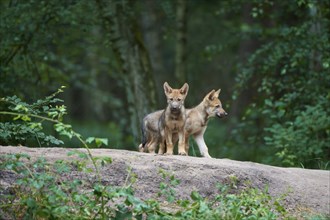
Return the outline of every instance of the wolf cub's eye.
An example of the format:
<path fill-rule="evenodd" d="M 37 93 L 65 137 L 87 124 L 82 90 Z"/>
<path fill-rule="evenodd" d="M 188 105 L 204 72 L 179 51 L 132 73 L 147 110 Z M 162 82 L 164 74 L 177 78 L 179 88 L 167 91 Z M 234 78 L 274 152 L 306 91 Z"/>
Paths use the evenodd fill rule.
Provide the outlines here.
<path fill-rule="evenodd" d="M 170 101 L 173 101 L 173 98 L 170 98 Z"/>
<path fill-rule="evenodd" d="M 181 99 L 179 98 L 176 100 L 181 101 Z"/>
<path fill-rule="evenodd" d="M 220 108 L 220 105 L 216 105 L 216 108 Z"/>

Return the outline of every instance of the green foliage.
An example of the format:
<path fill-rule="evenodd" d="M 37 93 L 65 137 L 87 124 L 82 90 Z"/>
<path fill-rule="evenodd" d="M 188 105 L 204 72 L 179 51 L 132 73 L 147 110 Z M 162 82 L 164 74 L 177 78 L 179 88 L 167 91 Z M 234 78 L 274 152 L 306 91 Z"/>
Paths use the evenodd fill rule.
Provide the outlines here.
<path fill-rule="evenodd" d="M 108 140 L 104 138 L 88 137 L 86 141 L 82 140 L 81 135 L 73 130 L 71 125 L 63 123 L 63 116 L 67 114 L 66 107 L 65 105 L 55 105 L 59 102 L 64 102 L 60 99 L 56 98 L 58 94 L 63 92 L 63 85 L 58 91 L 47 97 L 32 104 L 24 102 L 16 96 L 3 98 L 0 101 L 4 103 L 2 108 L 8 111 L 0 111 L 0 115 L 9 116 L 15 116 L 12 120 L 8 120 L 8 122 L 0 122 L 0 127 L 1 135 L 0 144 L 10 144 L 14 145 L 21 144 L 28 144 L 29 139 L 36 139 L 40 147 L 45 144 L 48 145 L 56 145 L 63 144 L 63 141 L 56 138 L 51 135 L 44 134 L 44 125 L 47 122 L 53 124 L 54 130 L 59 135 L 66 137 L 70 139 L 76 137 L 85 148 L 89 148 L 87 144 L 95 143 L 95 147 L 100 147 L 108 144 Z"/>
<path fill-rule="evenodd" d="M 62 124 L 63 117 L 66 113 L 66 107 L 63 105 L 56 105 L 63 100 L 54 97 L 62 92 L 63 86 L 61 89 L 44 99 L 31 104 L 26 103 L 16 96 L 1 98 L 2 109 L 6 111 L 1 111 L 0 115 L 15 116 L 11 121 L 5 122 L 0 122 L 0 130 L 1 136 L 0 143 L 4 145 L 13 144 L 11 145 L 28 144 L 31 139 L 36 140 L 40 147 L 43 145 L 59 145 L 64 143 L 60 140 L 51 135 L 47 135 L 42 131 L 44 130 L 43 123 L 48 120 L 48 121 L 57 122 L 55 125 L 55 130 L 60 134 L 72 137 L 69 131 L 70 127 L 71 126 Z"/>
<path fill-rule="evenodd" d="M 61 160 L 52 165 L 47 163 L 44 159 L 39 159 L 31 164 L 19 159 L 26 158 L 30 161 L 30 157 L 22 155 L 7 155 L 2 165 L 2 169 L 8 169 L 14 171 L 18 174 L 23 175 L 18 180 L 15 189 L 15 195 L 8 195 L 5 200 L 5 204 L 2 204 L 3 208 L 11 210 L 8 214 L 12 214 L 13 218 L 21 217 L 25 219 L 90 219 L 99 212 L 99 207 L 94 205 L 100 204 L 100 190 L 97 184 L 93 185 L 94 189 L 93 193 L 81 191 L 82 187 L 87 187 L 87 181 L 75 179 L 65 179 L 61 178 L 71 171 L 77 168 L 74 163 L 70 164 Z M 86 171 L 86 164 L 82 165 Z"/>
<path fill-rule="evenodd" d="M 106 185 L 99 181 L 91 182 L 84 178 L 89 169 L 88 155 L 80 151 L 68 153 L 69 156 L 79 156 L 79 161 L 73 158 L 67 161 L 61 160 L 51 163 L 42 158 L 35 160 L 24 154 L 4 155 L 0 156 L 2 170 L 17 173 L 19 177 L 11 189 L 12 194 L 5 194 L 1 201 L 0 206 L 7 218 L 38 219 L 119 219 L 127 218 L 144 219 L 269 219 L 288 218 L 288 214 L 280 203 L 282 199 L 272 199 L 267 190 L 262 191 L 249 187 L 236 194 L 229 193 L 234 188 L 223 185 L 218 185 L 219 193 L 210 198 L 204 198 L 197 191 L 192 191 L 189 200 L 177 199 L 173 190 L 181 182 L 165 170 L 160 170 L 160 174 L 163 179 L 160 185 L 160 195 L 166 195 L 170 206 L 176 207 L 174 211 L 165 210 L 159 202 L 153 199 L 142 200 L 134 196 L 133 185 L 135 183 L 136 177 L 129 168 L 127 178 L 123 186 Z M 72 171 L 81 177 L 76 179 L 69 176 Z M 108 164 L 111 160 L 103 158 Z"/>
<path fill-rule="evenodd" d="M 311 164 L 317 164 L 317 162 L 321 163 L 327 159 L 326 155 L 323 155 L 329 150 L 330 136 L 330 119 L 327 115 L 329 113 L 325 106 L 318 105 L 312 106 L 307 105 L 305 110 L 302 110 L 293 121 L 289 121 L 282 124 L 274 124 L 272 127 L 265 129 L 272 135 L 265 137 L 266 144 L 276 148 L 277 152 L 276 154 L 285 166 L 294 166 L 300 163 L 305 166 Z M 325 168 L 320 163 L 317 168 Z"/>
<path fill-rule="evenodd" d="M 1 4 L 2 11 L 1 16 L 1 26 L 0 31 L 2 38 L 0 45 L 2 49 L 0 53 L 2 79 L 0 85 L 1 90 L 6 95 L 14 93 L 18 95 L 26 94 L 30 94 L 34 96 L 39 92 L 44 90 L 47 85 L 54 90 L 58 85 L 58 81 L 65 82 L 66 75 L 52 64 L 58 60 L 57 56 L 46 50 L 53 44 L 56 44 L 54 29 L 59 23 L 63 22 L 63 15 L 66 15 L 67 18 L 75 16 L 69 16 L 69 9 L 73 4 L 66 1 L 56 2 L 44 2 L 28 1 L 20 2 L 2 1 Z M 37 84 L 40 88 L 32 88 Z"/>
<path fill-rule="evenodd" d="M 0 136 L 1 144 L 4 145 L 12 145 L 25 144 L 30 139 L 36 139 L 40 147 L 44 145 L 59 145 L 64 143 L 60 140 L 56 138 L 51 135 L 46 135 L 46 134 L 42 132 L 42 128 L 41 128 L 38 123 L 36 128 L 35 123 L 28 123 L 27 125 L 17 124 L 15 124 L 6 122 L 4 123 L 0 123 Z"/>
<path fill-rule="evenodd" d="M 40 99 L 56 90 L 60 85 L 70 86 L 63 98 L 71 115 L 67 118 L 82 121 L 86 118 L 92 120 L 96 120 L 100 123 L 106 120 L 110 121 L 122 118 L 128 112 L 115 110 L 123 109 L 124 100 L 124 86 L 119 74 L 116 70 L 110 47 L 104 45 L 109 38 L 101 29 L 101 23 L 95 1 L 68 1 L 64 0 L 39 2 L 31 0 L 23 1 L 14 1 L 5 0 L 0 2 L 1 11 L 0 18 L 1 22 L 0 29 L 1 40 L 0 45 L 0 69 L 1 75 L 0 86 L 1 96 L 11 96 L 15 95 L 21 99 L 29 101 Z M 128 121 L 123 119 L 116 126 L 127 127 Z M 81 115 L 87 116 L 82 120 Z M 126 133 L 125 137 L 130 136 Z M 131 139 L 127 142 L 132 143 Z M 108 87 L 110 82 L 112 86 Z"/>
<path fill-rule="evenodd" d="M 330 126 L 328 103 L 330 99 L 328 82 L 330 81 L 329 68 L 329 29 L 325 28 L 329 23 L 329 4 L 325 1 L 299 1 L 297 6 L 295 1 L 277 3 L 278 8 L 285 7 L 299 18 L 299 22 L 294 22 L 290 24 L 284 23 L 280 26 L 269 28 L 264 27 L 263 32 L 259 35 L 260 41 L 265 43 L 251 55 L 246 65 L 237 77 L 238 86 L 243 89 L 252 84 L 257 89 L 258 93 L 254 103 L 247 108 L 241 124 L 242 132 L 246 129 L 251 139 L 250 144 L 261 146 L 265 143 L 272 149 L 268 152 L 275 152 L 278 158 L 267 158 L 268 162 L 288 166 L 302 166 L 310 168 L 319 168 L 320 163 L 325 163 L 329 160 Z M 278 13 L 275 22 L 285 21 L 285 17 Z M 250 130 L 257 120 L 259 124 L 259 129 Z"/>
<path fill-rule="evenodd" d="M 277 210 L 275 212 L 270 209 L 272 203 L 272 199 L 267 192 L 262 192 L 258 190 L 249 188 L 243 191 L 237 195 L 228 193 L 228 187 L 224 186 L 219 186 L 220 193 L 216 196 L 214 200 L 208 201 L 206 200 L 196 192 L 192 192 L 191 197 L 193 201 L 192 205 L 194 208 L 182 214 L 187 218 L 198 219 L 277 219 L 278 215 L 274 214 L 279 211 Z M 286 213 L 283 207 L 280 204 L 278 208 L 280 211 L 281 209 L 280 216 L 285 216 Z"/>
<path fill-rule="evenodd" d="M 159 173 L 162 177 L 164 181 L 160 183 L 159 188 L 160 188 L 160 192 L 158 194 L 159 198 L 161 196 L 165 196 L 167 201 L 171 203 L 172 202 L 176 199 L 175 198 L 176 193 L 174 188 L 181 182 L 179 180 L 175 178 L 174 174 L 171 174 L 162 169 L 159 169 Z"/>
<path fill-rule="evenodd" d="M 1 75 L 0 86 L 1 95 L 16 103 L 12 105 L 17 113 L 15 123 L 1 114 L 0 135 L 1 144 L 37 146 L 64 144 L 58 135 L 67 136 L 65 143 L 71 147 L 78 146 L 81 142 L 74 138 L 70 124 L 56 123 L 55 129 L 24 113 L 27 107 L 21 100 L 30 104 L 34 100 L 41 100 L 61 85 L 71 86 L 62 97 L 68 107 L 54 110 L 57 115 L 62 111 L 69 112 L 68 121 L 82 134 L 97 136 L 101 134 L 111 139 L 111 147 L 130 149 L 138 145 L 137 132 L 132 133 L 132 127 L 137 127 L 144 114 L 151 106 L 142 103 L 148 97 L 139 92 L 132 92 L 130 88 L 141 89 L 151 94 L 159 93 L 160 109 L 164 107 L 161 83 L 174 79 L 174 50 L 176 25 L 175 20 L 176 2 L 168 0 L 158 1 L 70 1 L 64 0 L 39 2 L 34 0 L 19 1 L 3 0 L 0 4 L 1 9 L 0 18 L 0 71 Z M 302 116 L 316 117 L 319 122 L 330 114 L 326 105 L 329 101 L 329 70 L 330 66 L 329 49 L 329 0 L 300 0 L 284 1 L 256 0 L 250 1 L 236 0 L 232 1 L 188 1 L 187 31 L 187 80 L 191 88 L 187 100 L 187 108 L 196 105 L 208 90 L 222 87 L 221 99 L 230 116 L 222 121 L 220 126 L 210 124 L 205 137 L 212 156 L 254 161 L 287 166 L 303 166 L 309 168 L 326 168 L 329 161 L 329 120 L 317 123 Z M 139 81 L 127 77 L 121 69 L 142 64 L 150 74 L 154 67 L 155 73 Z M 142 48 L 136 55 L 142 57 L 138 63 L 128 52 L 132 48 Z M 154 91 L 143 83 L 152 84 L 154 78 L 159 91 Z M 138 41 L 137 47 L 124 48 L 134 39 Z M 51 110 L 42 110 L 45 114 L 49 118 L 53 117 Z M 91 146 L 96 147 L 102 140 L 94 140 Z M 1 111 L 7 111 L 5 106 L 1 103 Z M 148 55 L 153 63 L 148 66 Z M 194 155 L 199 155 L 195 146 Z M 139 110 L 134 109 L 141 102 Z M 29 115 L 34 113 L 28 107 Z"/>
<path fill-rule="evenodd" d="M 94 142 L 97 148 L 98 146 L 98 148 L 101 147 L 103 145 L 108 145 L 108 139 L 104 138 L 100 138 L 90 137 L 86 139 L 86 143 L 90 144 Z"/>

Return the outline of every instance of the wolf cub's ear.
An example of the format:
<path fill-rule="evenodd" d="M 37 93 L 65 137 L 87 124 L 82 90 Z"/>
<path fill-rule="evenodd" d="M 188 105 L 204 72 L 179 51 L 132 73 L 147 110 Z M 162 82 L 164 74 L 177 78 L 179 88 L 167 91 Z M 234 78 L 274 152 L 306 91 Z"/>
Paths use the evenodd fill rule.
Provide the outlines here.
<path fill-rule="evenodd" d="M 187 94 L 189 89 L 189 85 L 186 83 L 181 87 L 180 92 L 181 94 L 185 94 L 186 95 Z"/>
<path fill-rule="evenodd" d="M 163 86 L 165 94 L 171 93 L 172 91 L 172 89 L 166 81 Z"/>
<path fill-rule="evenodd" d="M 219 95 L 221 91 L 221 89 L 219 89 L 214 93 L 214 97 L 219 97 Z"/>
<path fill-rule="evenodd" d="M 207 99 L 212 100 L 214 99 L 215 95 L 215 90 L 214 89 L 206 95 Z"/>

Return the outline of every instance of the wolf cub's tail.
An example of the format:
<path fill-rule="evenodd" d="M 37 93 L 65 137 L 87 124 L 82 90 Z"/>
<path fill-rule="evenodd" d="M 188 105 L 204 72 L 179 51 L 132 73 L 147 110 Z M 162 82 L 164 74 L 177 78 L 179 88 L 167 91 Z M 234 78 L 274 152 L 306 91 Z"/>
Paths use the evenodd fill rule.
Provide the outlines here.
<path fill-rule="evenodd" d="M 145 146 L 147 142 L 146 131 L 146 127 L 145 120 L 143 120 L 141 127 L 142 138 L 142 142 L 139 146 L 139 150 L 140 152 L 144 152 L 146 151 Z"/>

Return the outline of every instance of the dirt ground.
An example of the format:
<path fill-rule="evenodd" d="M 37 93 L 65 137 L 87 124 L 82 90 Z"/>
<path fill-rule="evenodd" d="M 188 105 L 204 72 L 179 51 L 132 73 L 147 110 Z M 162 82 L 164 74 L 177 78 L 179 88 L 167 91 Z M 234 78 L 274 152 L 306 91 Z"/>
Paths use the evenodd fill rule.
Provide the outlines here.
<path fill-rule="evenodd" d="M 263 190 L 268 185 L 270 196 L 277 197 L 287 194 L 284 200 L 286 208 L 291 212 L 323 213 L 330 216 L 330 171 L 302 169 L 300 168 L 283 168 L 248 162 L 242 162 L 225 159 L 211 159 L 186 156 L 162 156 L 125 150 L 103 149 L 93 149 L 91 153 L 95 156 L 110 156 L 114 161 L 101 169 L 102 178 L 102 182 L 109 184 L 120 186 L 124 184 L 128 174 L 127 168 L 132 166 L 132 170 L 137 176 L 137 180 L 134 185 L 136 195 L 140 198 L 149 198 L 154 197 L 159 190 L 159 183 L 163 181 L 159 173 L 160 168 L 174 174 L 176 178 L 180 180 L 180 184 L 175 188 L 178 197 L 183 198 L 188 198 L 192 190 L 197 190 L 202 196 L 211 196 L 218 192 L 216 185 L 217 183 L 230 184 L 232 179 L 237 179 L 237 186 L 239 190 L 247 186 L 248 182 L 251 186 Z M 73 149 L 59 148 L 35 148 L 0 146 L 0 154 L 19 153 L 27 153 L 33 158 L 44 157 L 49 161 L 53 162 L 60 159 L 69 160 L 73 159 L 66 154 Z M 0 173 L 0 187 L 10 187 L 14 181 L 14 177 L 7 172 L 2 170 Z M 86 152 L 85 148 L 79 150 Z M 93 173 L 89 174 L 93 179 Z"/>

